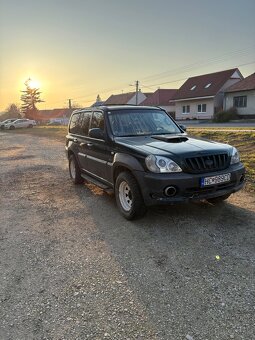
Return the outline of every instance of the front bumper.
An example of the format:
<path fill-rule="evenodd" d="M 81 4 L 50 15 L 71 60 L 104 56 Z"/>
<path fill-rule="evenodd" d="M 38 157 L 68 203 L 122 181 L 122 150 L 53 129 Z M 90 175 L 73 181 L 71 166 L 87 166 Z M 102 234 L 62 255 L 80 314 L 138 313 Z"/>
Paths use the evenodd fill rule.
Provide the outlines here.
<path fill-rule="evenodd" d="M 144 201 L 147 206 L 153 205 L 182 203 L 211 198 L 233 193 L 241 189 L 244 185 L 245 169 L 242 163 L 238 163 L 220 171 L 201 174 L 175 173 L 173 174 L 158 174 L 135 171 L 134 174 L 140 186 Z M 208 177 L 226 174 L 230 172 L 231 176 L 230 182 L 209 186 L 201 188 L 200 183 L 202 177 Z M 164 194 L 164 190 L 169 186 L 173 186 L 176 190 L 176 195 L 169 197 Z"/>

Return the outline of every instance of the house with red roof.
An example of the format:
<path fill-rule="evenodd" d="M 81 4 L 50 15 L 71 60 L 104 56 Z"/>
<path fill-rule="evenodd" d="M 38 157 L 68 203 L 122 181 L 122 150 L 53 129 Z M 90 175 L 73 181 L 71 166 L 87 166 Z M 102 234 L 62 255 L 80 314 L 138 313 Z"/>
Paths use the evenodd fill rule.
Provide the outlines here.
<path fill-rule="evenodd" d="M 180 88 L 173 97 L 176 107 L 176 120 L 201 119 L 209 119 L 213 118 L 214 114 L 222 110 L 224 102 L 224 94 L 227 88 L 228 88 L 244 79 L 238 68 L 202 75 L 189 78 Z"/>
<path fill-rule="evenodd" d="M 70 116 L 74 109 L 64 108 L 60 109 L 55 109 L 39 110 L 35 111 L 35 112 L 33 115 L 33 119 L 37 120 L 35 121 L 47 122 L 52 121 L 56 121 L 63 122 L 63 124 L 67 124 L 65 123 L 68 122 Z"/>
<path fill-rule="evenodd" d="M 225 104 L 224 109 L 227 110 L 233 107 L 237 109 L 238 114 L 244 118 L 255 118 L 255 72 L 249 76 L 235 84 L 226 89 L 225 94 Z"/>
<path fill-rule="evenodd" d="M 131 92 L 129 93 L 124 93 L 115 95 L 111 95 L 104 103 L 104 105 L 123 105 L 127 104 L 132 105 L 136 105 L 136 92 Z M 138 91 L 137 96 L 137 105 L 138 105 L 147 98 L 145 94 L 140 91 Z"/>
<path fill-rule="evenodd" d="M 178 89 L 158 89 L 153 93 L 149 95 L 148 96 L 144 101 L 140 103 L 140 105 L 151 106 L 159 106 L 166 110 L 174 119 L 175 117 L 175 103 L 172 99 L 177 90 Z"/>

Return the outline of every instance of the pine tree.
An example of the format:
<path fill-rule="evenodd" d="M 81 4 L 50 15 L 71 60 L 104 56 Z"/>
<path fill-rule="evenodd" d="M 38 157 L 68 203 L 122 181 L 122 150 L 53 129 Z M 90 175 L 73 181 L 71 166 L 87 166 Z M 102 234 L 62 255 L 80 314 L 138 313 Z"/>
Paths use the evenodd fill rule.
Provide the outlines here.
<path fill-rule="evenodd" d="M 33 88 L 30 86 L 31 82 L 30 78 L 25 81 L 26 90 L 20 91 L 24 94 L 21 95 L 21 101 L 23 102 L 21 107 L 21 111 L 25 117 L 29 118 L 34 119 L 38 110 L 37 111 L 36 103 L 44 102 L 40 98 L 41 93 L 38 88 Z"/>

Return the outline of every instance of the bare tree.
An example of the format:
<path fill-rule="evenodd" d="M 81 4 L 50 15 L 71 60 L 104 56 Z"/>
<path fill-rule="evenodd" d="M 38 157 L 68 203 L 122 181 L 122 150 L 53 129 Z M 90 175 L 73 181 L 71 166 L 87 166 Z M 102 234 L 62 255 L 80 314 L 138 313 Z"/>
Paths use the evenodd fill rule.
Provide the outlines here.
<path fill-rule="evenodd" d="M 11 117 L 16 118 L 21 118 L 21 113 L 20 109 L 17 104 L 13 103 L 9 105 L 6 110 L 6 113 L 10 115 Z"/>
<path fill-rule="evenodd" d="M 15 104 L 13 103 L 11 104 L 6 108 L 5 113 L 0 116 L 0 121 L 2 121 L 6 119 L 15 118 L 21 118 L 21 115 L 19 107 Z"/>

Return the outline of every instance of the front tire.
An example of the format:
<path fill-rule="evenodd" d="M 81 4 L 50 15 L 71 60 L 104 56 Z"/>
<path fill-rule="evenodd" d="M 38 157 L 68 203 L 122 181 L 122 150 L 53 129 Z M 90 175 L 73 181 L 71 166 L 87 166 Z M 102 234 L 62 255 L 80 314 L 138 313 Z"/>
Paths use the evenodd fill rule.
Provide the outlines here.
<path fill-rule="evenodd" d="M 84 182 L 84 180 L 81 176 L 81 172 L 77 161 L 74 155 L 70 155 L 69 160 L 69 171 L 70 177 L 75 185 L 80 184 Z"/>
<path fill-rule="evenodd" d="M 118 175 L 115 184 L 115 195 L 117 206 L 121 213 L 127 220 L 131 220 L 136 218 L 141 217 L 146 213 L 146 207 L 144 203 L 143 198 L 141 194 L 140 189 L 136 180 L 131 173 L 127 172 L 123 172 Z"/>
<path fill-rule="evenodd" d="M 208 202 L 215 204 L 220 203 L 226 200 L 230 197 L 231 194 L 227 194 L 217 197 L 207 199 Z"/>
<path fill-rule="evenodd" d="M 9 128 L 10 130 L 14 130 L 15 128 L 15 126 L 10 126 Z"/>

